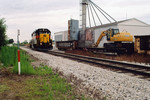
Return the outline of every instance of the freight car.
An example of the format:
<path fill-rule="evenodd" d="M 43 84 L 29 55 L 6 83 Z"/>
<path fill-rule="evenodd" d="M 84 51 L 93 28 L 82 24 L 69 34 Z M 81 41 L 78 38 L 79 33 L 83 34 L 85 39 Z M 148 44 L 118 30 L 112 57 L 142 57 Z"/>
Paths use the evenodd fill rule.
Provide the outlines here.
<path fill-rule="evenodd" d="M 78 42 L 74 40 L 75 41 L 57 41 L 56 43 L 56 47 L 60 50 L 68 50 L 69 49 L 70 50 L 77 49 L 77 44 Z"/>
<path fill-rule="evenodd" d="M 51 31 L 45 28 L 40 28 L 36 30 L 31 34 L 32 39 L 30 43 L 30 48 L 37 50 L 49 50 L 53 48 L 51 36 Z"/>

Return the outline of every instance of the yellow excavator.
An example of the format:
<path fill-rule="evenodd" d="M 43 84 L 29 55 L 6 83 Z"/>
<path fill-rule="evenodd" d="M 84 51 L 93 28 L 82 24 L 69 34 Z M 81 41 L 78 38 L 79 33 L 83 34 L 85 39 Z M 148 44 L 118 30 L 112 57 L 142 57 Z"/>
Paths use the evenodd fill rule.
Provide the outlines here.
<path fill-rule="evenodd" d="M 107 30 L 102 32 L 101 33 L 95 45 L 94 46 L 94 47 L 98 47 L 99 44 L 103 37 L 105 36 L 107 37 L 107 41 L 112 42 L 110 43 L 104 43 L 104 49 L 107 51 L 111 51 L 119 53 L 132 53 L 134 52 L 134 48 L 133 37 L 130 33 L 126 32 L 119 32 L 119 29 L 113 29 L 111 28 Z"/>

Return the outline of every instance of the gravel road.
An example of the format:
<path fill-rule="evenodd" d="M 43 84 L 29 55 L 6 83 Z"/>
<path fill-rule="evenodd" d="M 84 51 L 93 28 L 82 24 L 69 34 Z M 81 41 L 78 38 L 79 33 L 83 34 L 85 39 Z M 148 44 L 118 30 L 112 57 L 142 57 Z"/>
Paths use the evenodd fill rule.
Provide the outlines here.
<path fill-rule="evenodd" d="M 26 48 L 22 48 L 30 54 L 39 59 L 39 60 L 46 61 L 46 65 L 50 66 L 54 69 L 58 69 L 59 71 L 63 72 L 64 76 L 67 76 L 72 75 L 78 79 L 78 80 L 82 80 L 82 88 L 87 90 L 88 89 L 87 93 L 93 97 L 93 99 L 96 94 L 98 90 L 99 93 L 98 94 L 104 97 L 106 96 L 107 98 L 107 100 L 150 100 L 150 81 L 142 79 L 122 73 L 113 72 L 108 70 L 96 67 L 93 66 L 88 64 L 82 63 L 64 58 L 51 55 L 40 52 L 34 51 L 31 50 Z"/>

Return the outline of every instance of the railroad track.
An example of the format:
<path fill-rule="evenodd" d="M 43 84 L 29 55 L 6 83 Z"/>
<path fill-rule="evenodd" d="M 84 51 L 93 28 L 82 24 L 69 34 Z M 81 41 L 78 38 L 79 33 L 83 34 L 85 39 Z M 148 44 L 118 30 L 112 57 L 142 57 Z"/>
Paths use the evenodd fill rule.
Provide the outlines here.
<path fill-rule="evenodd" d="M 50 51 L 47 53 L 57 56 L 59 56 L 67 58 L 76 60 L 84 62 L 86 62 L 98 65 L 102 65 L 108 68 L 121 70 L 124 71 L 139 75 L 146 76 L 146 77 L 150 78 L 150 66 L 143 65 L 139 64 L 135 64 L 124 62 L 112 60 L 99 58 L 84 56 L 67 53 L 63 53 L 54 51 Z"/>

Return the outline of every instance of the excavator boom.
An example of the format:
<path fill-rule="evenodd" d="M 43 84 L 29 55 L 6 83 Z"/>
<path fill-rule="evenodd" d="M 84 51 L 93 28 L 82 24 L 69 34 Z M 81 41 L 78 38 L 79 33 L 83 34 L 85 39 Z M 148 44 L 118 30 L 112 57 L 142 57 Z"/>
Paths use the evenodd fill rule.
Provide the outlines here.
<path fill-rule="evenodd" d="M 106 34 L 105 32 L 107 31 L 103 31 L 99 37 L 94 47 L 98 47 L 99 44 L 103 37 L 107 35 Z"/>

